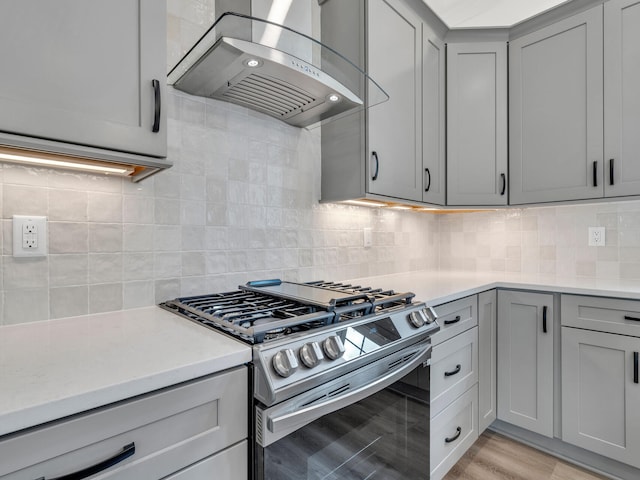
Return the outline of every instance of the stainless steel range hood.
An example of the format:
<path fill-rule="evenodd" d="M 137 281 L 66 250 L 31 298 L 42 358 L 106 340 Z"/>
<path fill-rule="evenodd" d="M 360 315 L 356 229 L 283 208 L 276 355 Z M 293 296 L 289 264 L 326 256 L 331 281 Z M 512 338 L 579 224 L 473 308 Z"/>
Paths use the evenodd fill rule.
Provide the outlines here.
<path fill-rule="evenodd" d="M 239 104 L 267 114 L 297 127 L 311 127 L 336 116 L 354 112 L 389 99 L 386 93 L 362 71 L 346 58 L 313 38 L 310 34 L 312 0 L 237 0 L 230 3 L 241 12 L 223 12 L 210 29 L 169 73 L 168 82 L 178 89 L 194 95 L 208 97 Z M 273 21 L 293 18 L 302 31 Z M 267 19 L 249 15 L 247 11 L 263 14 Z"/>

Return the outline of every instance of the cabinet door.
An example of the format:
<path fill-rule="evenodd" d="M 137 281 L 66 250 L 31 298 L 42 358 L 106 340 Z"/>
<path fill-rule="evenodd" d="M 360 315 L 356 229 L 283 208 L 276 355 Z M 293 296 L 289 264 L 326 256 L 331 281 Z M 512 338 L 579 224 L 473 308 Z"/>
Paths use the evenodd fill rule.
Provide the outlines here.
<path fill-rule="evenodd" d="M 640 338 L 562 327 L 562 439 L 567 442 L 636 467 L 640 467 L 638 453 L 640 449 L 640 385 L 634 382 L 638 367 L 633 360 L 640 350 Z"/>
<path fill-rule="evenodd" d="M 526 429 L 549 437 L 553 437 L 553 295 L 512 291 L 498 291 L 498 418 Z"/>
<path fill-rule="evenodd" d="M 492 290 L 478 295 L 478 353 L 479 357 L 478 368 L 478 385 L 479 397 L 478 401 L 479 413 L 479 435 L 497 418 L 497 385 L 496 381 L 497 369 L 497 312 L 496 291 Z"/>
<path fill-rule="evenodd" d="M 640 195 L 640 113 L 640 61 L 640 0 L 612 0 L 604 4 L 604 46 L 605 76 L 604 82 L 605 110 L 605 196 Z"/>
<path fill-rule="evenodd" d="M 568 200 L 598 198 L 603 196 L 603 74 L 602 5 L 589 10 L 512 41 L 509 54 L 510 112 L 510 204 L 516 204 Z"/>
<path fill-rule="evenodd" d="M 445 187 L 446 183 L 445 156 L 446 139 L 445 130 L 445 47 L 443 42 L 428 25 L 423 24 L 422 53 L 423 51 L 422 70 L 423 125 L 422 132 L 422 165 L 424 170 L 423 191 L 422 198 L 424 202 L 445 205 Z"/>
<path fill-rule="evenodd" d="M 155 90 L 151 80 L 157 79 L 161 103 L 163 98 L 166 72 L 166 4 L 152 0 L 113 0 L 106 2 L 71 0 L 44 2 L 36 0 L 22 0 L 18 2 L 3 2 L 0 11 L 0 56 L 3 66 L 0 82 L 0 132 L 21 135 L 36 139 L 45 139 L 159 157 L 166 156 L 166 126 L 164 120 L 164 109 L 160 108 L 160 127 L 158 132 L 152 132 L 156 113 Z"/>
<path fill-rule="evenodd" d="M 491 42 L 492 43 L 449 44 L 447 48 L 447 136 L 447 205 L 505 205 L 507 200 L 507 43 Z"/>
<path fill-rule="evenodd" d="M 367 177 L 368 193 L 412 200 L 422 200 L 421 105 L 421 22 L 418 16 L 397 0 L 369 0 L 368 5 L 368 29 L 367 33 L 368 55 L 368 72 L 390 96 L 389 100 L 368 109 L 368 172 Z"/>

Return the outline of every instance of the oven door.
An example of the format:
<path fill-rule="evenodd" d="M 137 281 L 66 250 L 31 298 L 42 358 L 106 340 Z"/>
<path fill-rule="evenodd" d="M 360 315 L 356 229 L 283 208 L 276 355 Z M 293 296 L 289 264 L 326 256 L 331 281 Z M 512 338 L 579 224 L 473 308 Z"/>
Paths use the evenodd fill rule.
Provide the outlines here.
<path fill-rule="evenodd" d="M 429 479 L 429 366 L 431 344 L 427 341 L 402 350 L 327 384 L 271 408 L 256 407 L 255 479 L 260 480 L 362 480 Z"/>

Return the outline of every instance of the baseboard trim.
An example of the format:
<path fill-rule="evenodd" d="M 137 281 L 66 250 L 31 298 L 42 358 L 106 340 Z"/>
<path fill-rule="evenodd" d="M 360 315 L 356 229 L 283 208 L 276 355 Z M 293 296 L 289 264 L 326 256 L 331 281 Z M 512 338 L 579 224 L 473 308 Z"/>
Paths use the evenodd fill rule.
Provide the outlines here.
<path fill-rule="evenodd" d="M 636 480 L 640 478 L 640 470 L 625 464 L 564 442 L 556 438 L 549 438 L 496 419 L 488 428 L 490 430 L 537 449 L 567 462 L 614 480 Z"/>

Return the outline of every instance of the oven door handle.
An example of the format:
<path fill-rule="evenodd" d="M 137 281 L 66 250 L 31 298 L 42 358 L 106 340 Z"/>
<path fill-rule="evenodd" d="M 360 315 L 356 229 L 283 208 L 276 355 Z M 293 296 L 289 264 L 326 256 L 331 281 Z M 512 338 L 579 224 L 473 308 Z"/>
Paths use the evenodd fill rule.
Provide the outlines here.
<path fill-rule="evenodd" d="M 417 355 L 410 361 L 398 367 L 392 371 L 361 387 L 333 397 L 323 402 L 317 403 L 287 414 L 273 416 L 267 415 L 267 427 L 274 435 L 284 431 L 291 432 L 327 414 L 337 411 L 372 395 L 401 379 L 414 369 L 424 363 L 430 358 L 432 347 L 430 341 L 426 346 L 417 351 Z"/>

